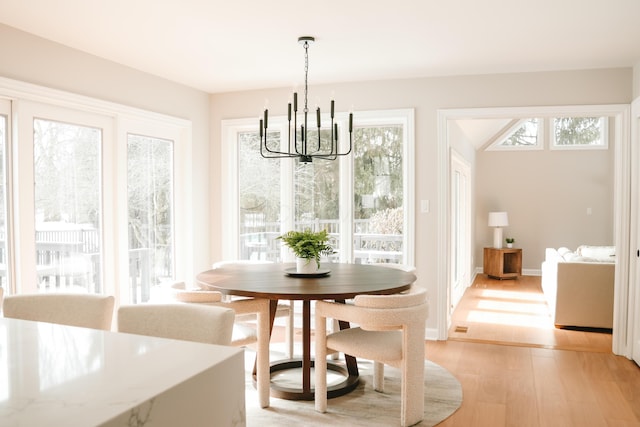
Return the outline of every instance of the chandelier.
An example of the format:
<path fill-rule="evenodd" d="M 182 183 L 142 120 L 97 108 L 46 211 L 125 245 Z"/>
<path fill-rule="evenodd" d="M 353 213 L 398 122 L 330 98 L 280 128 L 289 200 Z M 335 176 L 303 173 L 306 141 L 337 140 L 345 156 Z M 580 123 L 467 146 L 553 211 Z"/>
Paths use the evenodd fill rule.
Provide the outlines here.
<path fill-rule="evenodd" d="M 330 148 L 322 147 L 320 134 L 321 124 L 321 111 L 319 106 L 316 111 L 317 141 L 309 141 L 307 136 L 308 128 L 308 51 L 309 45 L 315 41 L 314 37 L 304 36 L 298 38 L 298 42 L 302 44 L 305 50 L 304 106 L 302 112 L 302 118 L 298 139 L 298 92 L 293 92 L 293 107 L 291 102 L 288 103 L 288 138 L 287 151 L 280 151 L 281 147 L 270 148 L 267 143 L 268 109 L 264 109 L 264 118 L 260 120 L 260 152 L 263 158 L 299 158 L 299 162 L 306 163 L 312 162 L 314 158 L 329 160 L 335 160 L 339 156 L 345 156 L 351 152 L 352 146 L 353 113 L 349 113 L 349 149 L 341 154 L 338 150 L 338 124 L 334 122 L 334 100 L 332 99 L 330 105 Z"/>

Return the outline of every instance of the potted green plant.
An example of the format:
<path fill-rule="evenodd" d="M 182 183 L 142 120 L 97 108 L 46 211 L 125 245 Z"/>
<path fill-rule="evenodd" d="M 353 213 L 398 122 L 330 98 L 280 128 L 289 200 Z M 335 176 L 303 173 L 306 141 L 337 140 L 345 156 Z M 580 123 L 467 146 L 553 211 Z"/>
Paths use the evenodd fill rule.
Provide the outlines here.
<path fill-rule="evenodd" d="M 505 239 L 507 243 L 507 247 L 510 248 L 512 248 L 515 240 L 514 238 L 509 237 Z"/>
<path fill-rule="evenodd" d="M 328 232 L 324 230 L 318 232 L 314 232 L 309 229 L 302 231 L 290 231 L 278 237 L 281 240 L 292 250 L 297 259 L 297 263 L 296 267 L 298 273 L 315 273 L 320 266 L 320 260 L 322 255 L 329 255 L 334 252 L 333 247 L 328 243 L 329 237 Z M 315 260 L 315 262 L 310 261 Z"/>

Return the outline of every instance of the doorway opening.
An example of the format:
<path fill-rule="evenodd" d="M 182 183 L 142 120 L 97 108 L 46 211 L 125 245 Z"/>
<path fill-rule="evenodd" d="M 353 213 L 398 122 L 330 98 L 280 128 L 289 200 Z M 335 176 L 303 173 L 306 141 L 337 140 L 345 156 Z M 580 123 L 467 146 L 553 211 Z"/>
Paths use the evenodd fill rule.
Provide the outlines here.
<path fill-rule="evenodd" d="M 456 147 L 457 142 L 450 140 L 450 125 L 461 120 L 486 121 L 505 120 L 530 117 L 552 117 L 560 111 L 566 113 L 570 111 L 593 112 L 610 118 L 611 130 L 614 140 L 614 173 L 613 222 L 613 240 L 616 247 L 616 267 L 614 317 L 615 329 L 612 336 L 612 349 L 615 354 L 628 355 L 630 350 L 625 339 L 628 322 L 628 313 L 626 309 L 628 302 L 629 228 L 629 218 L 621 213 L 628 212 L 630 202 L 627 196 L 630 180 L 628 153 L 630 145 L 629 134 L 629 105 L 593 106 L 469 109 L 459 110 L 440 110 L 438 119 L 439 129 L 439 147 L 438 145 L 440 188 L 440 229 L 438 237 L 440 259 L 438 274 L 438 282 L 441 288 L 438 297 L 438 339 L 447 339 L 450 333 L 451 315 L 450 295 L 453 282 L 451 273 L 452 255 L 454 242 L 452 238 L 449 209 L 452 195 L 450 163 L 451 149 Z M 473 257 L 481 248 L 482 244 L 474 237 L 470 258 L 472 271 L 481 272 L 481 257 Z M 535 276 L 541 273 L 535 262 L 527 266 L 526 257 L 523 264 L 524 274 Z M 479 209 L 477 201 L 473 200 L 472 212 L 475 218 Z M 469 156 L 472 160 L 472 174 L 475 174 L 475 151 Z M 475 237 L 478 233 L 477 228 L 472 226 Z M 531 253 L 538 253 L 532 249 Z"/>

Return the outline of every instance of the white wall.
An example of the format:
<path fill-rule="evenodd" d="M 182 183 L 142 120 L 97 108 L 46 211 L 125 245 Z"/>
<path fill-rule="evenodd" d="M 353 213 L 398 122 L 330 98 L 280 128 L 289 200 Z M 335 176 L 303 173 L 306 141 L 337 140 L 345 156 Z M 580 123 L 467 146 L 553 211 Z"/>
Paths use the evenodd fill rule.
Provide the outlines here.
<path fill-rule="evenodd" d="M 332 85 L 310 86 L 310 98 L 321 106 L 327 102 L 334 91 L 337 111 L 346 111 L 353 105 L 357 116 L 357 110 L 415 108 L 416 152 L 416 188 L 415 201 L 426 199 L 431 201 L 431 213 L 424 214 L 416 210 L 416 265 L 420 283 L 429 289 L 432 304 L 428 324 L 428 328 L 436 328 L 436 303 L 438 297 L 437 266 L 445 260 L 445 254 L 439 254 L 437 246 L 438 220 L 437 109 L 454 108 L 598 104 L 630 103 L 632 92 L 632 70 L 628 68 L 569 72 L 524 73 L 513 74 L 447 77 L 386 81 L 345 83 Z M 265 98 L 269 99 L 270 114 L 284 115 L 291 88 L 284 89 L 229 93 L 212 95 L 211 135 L 212 143 L 211 161 L 212 167 L 212 256 L 221 257 L 221 244 L 216 237 L 220 235 L 221 202 L 219 198 L 220 174 L 219 158 L 221 138 L 220 121 L 225 119 L 258 117 L 264 105 Z"/>
<path fill-rule="evenodd" d="M 0 76 L 100 99 L 190 120 L 192 124 L 192 177 L 194 200 L 191 224 L 194 229 L 193 258 L 193 271 L 201 271 L 211 266 L 210 243 L 202 236 L 209 236 L 209 171 L 207 161 L 209 157 L 209 97 L 206 93 L 187 87 L 99 58 L 0 24 Z"/>

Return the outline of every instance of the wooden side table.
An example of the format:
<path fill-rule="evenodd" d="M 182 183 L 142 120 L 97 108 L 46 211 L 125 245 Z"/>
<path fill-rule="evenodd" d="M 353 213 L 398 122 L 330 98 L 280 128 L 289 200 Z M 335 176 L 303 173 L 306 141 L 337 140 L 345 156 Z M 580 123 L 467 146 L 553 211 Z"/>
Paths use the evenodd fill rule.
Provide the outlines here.
<path fill-rule="evenodd" d="M 484 248 L 484 262 L 483 269 L 485 274 L 494 279 L 515 279 L 522 274 L 522 249 L 516 248 Z"/>

